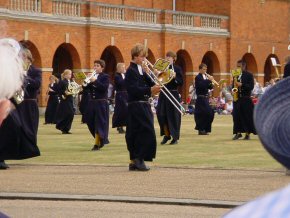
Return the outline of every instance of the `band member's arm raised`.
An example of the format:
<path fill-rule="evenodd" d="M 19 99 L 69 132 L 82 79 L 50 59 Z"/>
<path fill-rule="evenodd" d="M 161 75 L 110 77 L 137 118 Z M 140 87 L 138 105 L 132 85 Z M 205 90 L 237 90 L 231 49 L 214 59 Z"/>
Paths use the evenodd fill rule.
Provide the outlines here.
<path fill-rule="evenodd" d="M 196 86 L 201 88 L 204 89 L 211 89 L 213 88 L 213 84 L 212 84 L 211 80 L 207 79 L 208 80 L 203 80 L 202 76 L 196 76 L 195 81 Z"/>
<path fill-rule="evenodd" d="M 99 79 L 93 81 L 91 84 L 96 90 L 105 91 L 108 89 L 109 85 L 109 76 L 107 74 L 103 73 L 98 76 L 99 77 L 101 78 L 97 78 Z"/>

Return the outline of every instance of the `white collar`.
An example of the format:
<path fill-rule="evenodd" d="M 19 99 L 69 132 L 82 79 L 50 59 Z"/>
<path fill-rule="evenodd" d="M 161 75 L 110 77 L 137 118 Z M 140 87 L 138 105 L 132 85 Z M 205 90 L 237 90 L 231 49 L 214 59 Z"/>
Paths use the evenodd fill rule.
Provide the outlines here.
<path fill-rule="evenodd" d="M 140 75 L 143 75 L 143 71 L 142 66 L 137 64 L 138 70 Z"/>

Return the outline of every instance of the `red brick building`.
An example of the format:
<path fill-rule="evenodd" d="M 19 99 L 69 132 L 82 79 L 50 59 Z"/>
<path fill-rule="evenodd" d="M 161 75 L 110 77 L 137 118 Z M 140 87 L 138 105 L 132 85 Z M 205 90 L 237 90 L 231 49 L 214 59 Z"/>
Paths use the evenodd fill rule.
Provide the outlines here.
<path fill-rule="evenodd" d="M 146 44 L 149 49 L 148 59 L 152 62 L 161 57 L 170 49 L 178 53 L 177 64 L 183 68 L 185 83 L 182 89 L 182 97 L 186 98 L 188 88 L 202 61 L 208 65 L 208 73 L 214 76 L 216 80 L 223 78 L 230 79 L 230 69 L 235 68 L 236 61 L 242 58 L 247 62 L 249 71 L 253 73 L 254 77 L 262 83 L 277 76 L 269 58 L 275 57 L 278 63 L 284 63 L 284 58 L 290 53 L 288 49 L 290 37 L 290 0 L 284 0 L 146 0 L 142 1 L 128 0 L 0 0 L 0 35 L 11 37 L 23 42 L 30 48 L 35 59 L 35 65 L 41 68 L 43 72 L 43 83 L 40 98 L 40 106 L 46 106 L 44 99 L 49 77 L 52 73 L 58 75 L 66 68 L 78 71 L 88 72 L 92 70 L 93 61 L 100 58 L 104 59 L 107 65 L 106 70 L 113 78 L 116 62 L 124 62 L 128 65 L 130 61 L 130 51 L 133 45 L 139 42 Z"/>

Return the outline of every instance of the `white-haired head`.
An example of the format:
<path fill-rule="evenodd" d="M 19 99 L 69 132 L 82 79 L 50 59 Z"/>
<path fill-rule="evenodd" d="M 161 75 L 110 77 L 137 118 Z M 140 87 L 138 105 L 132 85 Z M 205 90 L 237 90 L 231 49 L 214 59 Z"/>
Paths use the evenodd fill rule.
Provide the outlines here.
<path fill-rule="evenodd" d="M 0 71 L 0 99 L 5 98 L 11 98 L 14 94 L 14 93 L 20 89 L 23 83 L 23 76 L 24 78 L 25 73 L 23 69 L 23 62 L 20 54 L 21 50 L 21 46 L 20 45 L 16 40 L 9 38 L 3 38 L 1 39 L 0 40 Z"/>

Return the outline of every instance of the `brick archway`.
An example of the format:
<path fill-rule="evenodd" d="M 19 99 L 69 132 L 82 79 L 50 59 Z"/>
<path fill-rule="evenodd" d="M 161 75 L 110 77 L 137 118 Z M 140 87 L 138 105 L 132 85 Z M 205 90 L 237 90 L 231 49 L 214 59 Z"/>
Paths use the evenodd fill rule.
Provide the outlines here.
<path fill-rule="evenodd" d="M 246 62 L 247 70 L 248 71 L 254 74 L 258 73 L 258 70 L 256 60 L 253 54 L 251 53 L 246 53 L 242 58 L 242 60 Z"/>
<path fill-rule="evenodd" d="M 207 51 L 204 55 L 202 59 L 202 63 L 205 63 L 207 66 L 207 73 L 210 75 L 214 76 L 216 78 L 215 74 L 220 73 L 220 63 L 218 59 L 216 54 L 212 51 Z M 219 89 L 215 86 L 214 90 L 213 91 L 213 96 L 218 96 L 219 92 Z M 220 80 L 216 79 L 214 80 L 218 81 Z"/>
<path fill-rule="evenodd" d="M 53 59 L 52 68 L 53 66 L 53 73 L 51 73 L 59 78 L 61 77 L 61 73 L 66 69 L 72 69 L 70 70 L 76 69 L 80 69 L 81 67 L 80 58 L 78 53 L 75 47 L 71 44 L 67 43 L 62 43 L 56 50 Z"/>
<path fill-rule="evenodd" d="M 187 89 L 186 73 L 188 72 L 192 72 L 193 68 L 193 64 L 191 58 L 189 54 L 186 50 L 181 50 L 177 51 L 177 58 L 175 64 L 181 67 L 182 68 L 183 76 L 183 85 L 179 90 L 180 93 L 183 101 L 185 102 L 186 99 Z"/>
<path fill-rule="evenodd" d="M 36 47 L 34 43 L 28 40 L 23 40 L 19 42 L 21 43 L 21 45 L 26 48 L 28 48 L 31 52 L 34 60 L 33 65 L 39 68 L 43 67 L 42 66 L 42 63 L 39 51 L 37 47 Z"/>
<path fill-rule="evenodd" d="M 104 72 L 108 73 L 110 76 L 112 82 L 114 80 L 114 76 L 116 71 L 116 67 L 117 63 L 122 62 L 124 62 L 124 59 L 119 49 L 115 46 L 107 46 L 104 50 L 101 55 L 101 59 L 105 61 L 106 65 Z"/>
<path fill-rule="evenodd" d="M 271 58 L 275 58 L 278 65 L 279 63 L 280 65 L 280 62 L 278 58 L 275 54 L 270 54 L 267 58 L 265 62 L 264 69 L 264 84 L 272 79 L 277 78 L 277 75 L 276 70 L 271 61 Z M 280 75 L 282 73 L 278 71 Z"/>
<path fill-rule="evenodd" d="M 209 51 L 205 53 L 202 59 L 202 63 L 205 63 L 207 66 L 207 73 L 211 75 L 214 75 L 216 73 L 220 73 L 220 64 L 216 54 L 213 51 Z"/>

